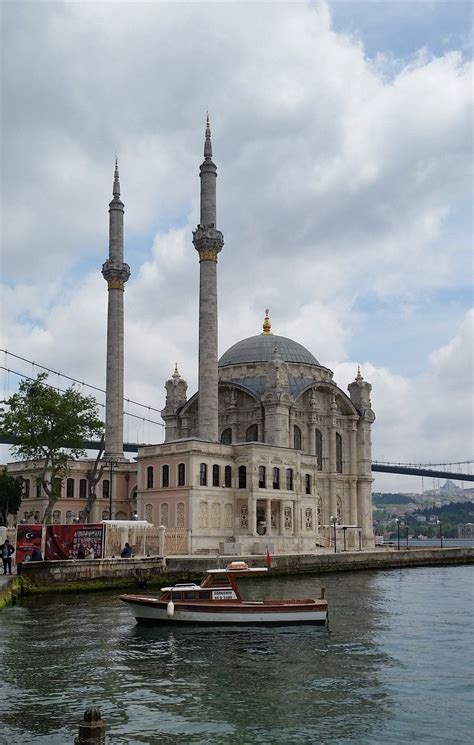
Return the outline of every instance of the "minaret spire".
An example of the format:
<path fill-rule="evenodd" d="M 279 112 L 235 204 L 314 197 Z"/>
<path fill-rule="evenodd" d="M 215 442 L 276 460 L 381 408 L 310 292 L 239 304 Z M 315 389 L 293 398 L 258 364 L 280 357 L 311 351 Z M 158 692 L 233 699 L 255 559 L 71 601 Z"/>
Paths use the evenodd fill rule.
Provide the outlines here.
<path fill-rule="evenodd" d="M 204 160 L 200 167 L 201 198 L 200 222 L 193 234 L 193 243 L 199 255 L 200 267 L 199 318 L 199 371 L 198 428 L 200 437 L 207 440 L 218 441 L 218 360 L 217 337 L 218 318 L 217 311 L 217 255 L 222 249 L 224 242 L 222 233 L 216 229 L 216 187 L 217 169 L 212 159 L 212 149 L 210 123 L 207 114 L 204 149 Z"/>
<path fill-rule="evenodd" d="M 113 186 L 113 198 L 109 205 L 109 257 L 102 267 L 102 273 L 108 285 L 107 355 L 106 370 L 106 418 L 105 451 L 104 457 L 110 460 L 123 460 L 123 398 L 124 376 L 124 286 L 130 275 L 130 268 L 123 260 L 123 225 L 124 205 L 120 198 L 120 188 L 118 162 L 116 157 Z"/>

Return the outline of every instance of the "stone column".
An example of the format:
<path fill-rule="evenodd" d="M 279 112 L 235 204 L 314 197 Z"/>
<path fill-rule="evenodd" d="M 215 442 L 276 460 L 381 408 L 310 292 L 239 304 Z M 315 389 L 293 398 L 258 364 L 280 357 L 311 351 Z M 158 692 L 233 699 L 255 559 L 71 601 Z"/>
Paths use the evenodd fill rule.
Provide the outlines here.
<path fill-rule="evenodd" d="M 258 535 L 257 534 L 257 527 L 256 504 L 256 499 L 253 494 L 249 494 L 248 499 L 249 521 L 249 533 L 254 536 Z"/>
<path fill-rule="evenodd" d="M 266 535 L 268 536 L 272 534 L 271 517 L 271 506 L 272 502 L 271 499 L 267 499 L 266 502 Z"/>
<path fill-rule="evenodd" d="M 109 205 L 109 257 L 102 267 L 102 273 L 108 285 L 107 353 L 106 372 L 106 397 L 105 458 L 112 460 L 123 460 L 123 398 L 124 376 L 124 286 L 130 275 L 130 268 L 123 260 L 123 222 L 124 206 L 120 198 L 120 189 L 118 167 L 116 162 L 114 178 L 113 199 Z"/>

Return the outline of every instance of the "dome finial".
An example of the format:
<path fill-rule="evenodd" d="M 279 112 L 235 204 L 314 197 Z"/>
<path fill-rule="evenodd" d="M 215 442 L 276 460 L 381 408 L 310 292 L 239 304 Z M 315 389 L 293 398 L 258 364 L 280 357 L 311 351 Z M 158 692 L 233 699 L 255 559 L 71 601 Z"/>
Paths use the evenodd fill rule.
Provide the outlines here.
<path fill-rule="evenodd" d="M 364 380 L 361 374 L 361 372 L 360 365 L 358 365 L 357 375 L 355 379 L 358 381 Z"/>
<path fill-rule="evenodd" d="M 269 308 L 265 309 L 265 318 L 264 318 L 262 334 L 260 335 L 272 335 L 271 327 L 271 323 L 269 317 Z"/>

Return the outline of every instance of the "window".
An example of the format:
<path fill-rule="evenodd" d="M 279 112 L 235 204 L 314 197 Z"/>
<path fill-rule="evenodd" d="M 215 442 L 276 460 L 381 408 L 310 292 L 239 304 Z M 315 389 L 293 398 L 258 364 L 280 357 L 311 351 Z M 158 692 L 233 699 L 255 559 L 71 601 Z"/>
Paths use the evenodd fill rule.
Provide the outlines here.
<path fill-rule="evenodd" d="M 297 449 L 302 449 L 302 435 L 301 430 L 296 424 L 294 427 L 294 448 Z"/>
<path fill-rule="evenodd" d="M 246 488 L 246 484 L 247 480 L 246 475 L 246 470 L 247 472 L 246 466 L 239 466 L 238 471 L 238 484 L 239 488 Z"/>
<path fill-rule="evenodd" d="M 258 441 L 258 428 L 257 424 L 252 424 L 254 425 L 249 426 L 246 432 L 246 442 Z"/>
<path fill-rule="evenodd" d="M 232 486 L 232 470 L 231 466 L 227 465 L 229 466 L 225 466 L 225 471 L 224 484 L 226 488 L 231 488 Z"/>
<path fill-rule="evenodd" d="M 66 497 L 69 498 L 74 498 L 74 494 L 75 488 L 74 479 L 70 478 L 68 478 L 66 484 Z"/>
<path fill-rule="evenodd" d="M 87 496 L 87 483 L 86 479 L 80 479 L 79 486 L 79 495 L 80 499 L 85 499 Z"/>
<path fill-rule="evenodd" d="M 147 488 L 153 488 L 154 484 L 154 470 L 153 466 L 149 466 L 146 471 L 147 477 L 146 484 L 147 482 Z"/>
<path fill-rule="evenodd" d="M 322 434 L 320 430 L 316 428 L 315 433 L 315 451 L 317 462 L 317 467 L 319 471 L 322 471 L 323 447 Z"/>
<path fill-rule="evenodd" d="M 24 492 L 23 494 L 24 498 L 28 498 L 30 495 L 30 479 L 25 479 L 23 483 Z"/>
<path fill-rule="evenodd" d="M 53 522 L 53 524 L 60 524 L 61 520 L 61 512 L 58 510 L 54 510 L 52 514 Z"/>
<path fill-rule="evenodd" d="M 272 479 L 273 483 L 273 489 L 280 489 L 280 469 L 274 466 L 273 471 Z"/>
<path fill-rule="evenodd" d="M 178 464 L 177 473 L 177 480 L 178 486 L 184 486 L 186 481 L 186 467 L 184 463 L 180 463 Z"/>
<path fill-rule="evenodd" d="M 185 504 L 182 502 L 178 502 L 176 509 L 176 527 L 179 528 L 184 528 L 185 526 Z"/>
<path fill-rule="evenodd" d="M 39 478 L 36 482 L 36 498 L 40 498 L 41 496 L 41 481 Z"/>
<path fill-rule="evenodd" d="M 307 494 L 311 494 L 311 476 L 310 474 L 306 474 L 305 477 L 305 493 Z"/>
<path fill-rule="evenodd" d="M 205 463 L 201 463 L 200 466 L 200 485 L 203 486 L 207 486 L 207 466 Z"/>
<path fill-rule="evenodd" d="M 266 488 L 266 470 L 265 466 L 259 466 L 258 470 L 259 488 Z"/>
<path fill-rule="evenodd" d="M 232 430 L 231 428 L 227 428 L 222 432 L 221 437 L 221 443 L 224 444 L 232 444 Z"/>
<path fill-rule="evenodd" d="M 102 498 L 107 499 L 109 498 L 110 490 L 110 483 L 108 479 L 104 479 L 102 483 Z"/>
<path fill-rule="evenodd" d="M 165 488 L 169 487 L 169 465 L 163 465 L 161 468 L 161 485 L 164 489 Z"/>
<path fill-rule="evenodd" d="M 160 507 L 160 525 L 162 525 L 166 527 L 168 527 L 169 523 L 169 505 L 166 503 L 162 503 Z"/>
<path fill-rule="evenodd" d="M 212 473 L 212 481 L 213 487 L 219 487 L 220 483 L 220 469 L 219 465 L 214 464 L 213 466 Z"/>
<path fill-rule="evenodd" d="M 338 433 L 336 433 L 336 472 L 341 473 L 343 472 L 343 449 L 342 436 Z"/>
<path fill-rule="evenodd" d="M 102 511 L 102 520 L 108 520 L 110 519 L 109 515 L 109 511 L 107 509 Z"/>
<path fill-rule="evenodd" d="M 289 468 L 287 469 L 286 470 L 286 489 L 290 491 L 293 490 L 293 469 Z"/>
<path fill-rule="evenodd" d="M 55 478 L 53 481 L 53 485 L 54 493 L 58 498 L 61 497 L 62 486 L 62 482 L 60 478 Z"/>

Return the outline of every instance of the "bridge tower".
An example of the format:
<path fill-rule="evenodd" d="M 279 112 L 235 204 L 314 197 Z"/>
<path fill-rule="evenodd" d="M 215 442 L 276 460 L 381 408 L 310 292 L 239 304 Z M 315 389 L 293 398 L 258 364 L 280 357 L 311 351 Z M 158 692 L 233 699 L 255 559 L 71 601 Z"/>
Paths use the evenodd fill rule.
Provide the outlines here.
<path fill-rule="evenodd" d="M 123 405 L 124 373 L 124 286 L 130 275 L 130 268 L 123 260 L 123 225 L 124 205 L 120 198 L 120 187 L 118 165 L 116 158 L 113 186 L 113 198 L 109 205 L 109 257 L 102 267 L 102 273 L 108 285 L 107 351 L 106 356 L 106 399 L 105 458 L 114 461 L 124 460 L 123 447 Z"/>

